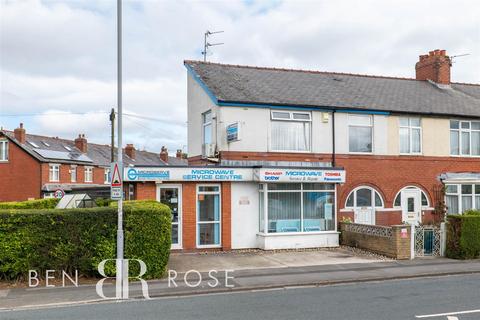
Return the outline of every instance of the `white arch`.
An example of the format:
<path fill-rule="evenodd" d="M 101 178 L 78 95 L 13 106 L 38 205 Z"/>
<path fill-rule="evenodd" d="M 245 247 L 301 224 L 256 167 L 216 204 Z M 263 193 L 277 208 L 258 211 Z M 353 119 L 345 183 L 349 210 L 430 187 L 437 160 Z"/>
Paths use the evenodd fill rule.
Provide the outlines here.
<path fill-rule="evenodd" d="M 421 188 L 417 186 L 413 185 L 409 185 L 404 187 L 398 191 L 394 199 L 393 206 L 395 208 L 401 208 L 401 201 L 399 206 L 398 204 L 397 206 L 397 199 L 401 199 L 400 198 L 402 191 L 409 189 L 415 189 L 420 191 L 422 196 L 421 197 L 421 207 L 424 208 L 430 207 L 430 201 L 426 192 Z M 424 204 L 424 199 L 426 202 L 426 204 Z"/>
<path fill-rule="evenodd" d="M 372 205 L 370 207 L 380 208 L 384 208 L 384 201 L 380 193 L 374 188 L 370 186 L 366 185 L 362 185 L 353 189 L 349 194 L 346 200 L 344 208 L 351 208 L 349 209 L 357 208 L 357 191 L 363 189 L 368 189 L 372 191 L 371 194 L 372 198 L 371 201 Z M 376 202 L 377 196 L 379 200 L 380 199 L 381 204 L 380 206 L 376 205 Z M 353 203 L 353 205 L 349 205 L 349 202 Z"/>

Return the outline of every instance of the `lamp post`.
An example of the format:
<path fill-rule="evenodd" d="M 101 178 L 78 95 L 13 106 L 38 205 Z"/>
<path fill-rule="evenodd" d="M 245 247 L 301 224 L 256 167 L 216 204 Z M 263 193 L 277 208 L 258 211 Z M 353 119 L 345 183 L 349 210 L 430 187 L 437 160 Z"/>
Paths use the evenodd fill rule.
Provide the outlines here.
<path fill-rule="evenodd" d="M 116 268 L 117 272 L 116 277 L 116 286 L 117 298 L 121 292 L 122 293 L 121 297 L 123 298 L 127 292 L 128 288 L 123 288 L 123 286 L 128 285 L 128 282 L 124 281 L 124 272 L 128 275 L 128 271 L 124 270 L 123 257 L 124 259 L 124 242 L 123 219 L 123 165 L 122 142 L 122 0 L 117 0 L 117 94 L 118 130 L 117 137 L 118 135 L 117 158 L 118 166 L 121 177 L 121 196 L 118 202 L 118 216 L 117 239 L 117 253 Z"/>

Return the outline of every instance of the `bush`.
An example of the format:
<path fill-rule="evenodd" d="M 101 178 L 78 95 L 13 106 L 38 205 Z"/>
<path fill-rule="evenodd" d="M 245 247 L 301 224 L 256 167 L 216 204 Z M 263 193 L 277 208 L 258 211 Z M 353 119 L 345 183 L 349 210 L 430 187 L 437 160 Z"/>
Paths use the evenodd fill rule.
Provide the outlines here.
<path fill-rule="evenodd" d="M 55 208 L 59 201 L 59 199 L 53 198 L 49 198 L 47 199 L 43 199 L 31 200 L 19 202 L 0 202 L 0 209 L 51 209 Z"/>
<path fill-rule="evenodd" d="M 447 217 L 448 221 L 447 228 L 447 241 L 446 256 L 450 258 L 459 259 L 474 259 L 480 257 L 480 212 L 472 210 L 462 215 L 451 215 Z"/>
<path fill-rule="evenodd" d="M 98 207 L 107 207 L 111 204 L 113 200 L 112 200 L 108 198 L 96 198 L 94 201 Z"/>
<path fill-rule="evenodd" d="M 0 278 L 9 280 L 24 279 L 28 276 L 28 270 L 36 270 L 41 276 L 47 269 L 62 270 L 73 274 L 76 269 L 82 276 L 98 276 L 97 267 L 98 263 L 105 259 L 114 259 L 116 255 L 117 210 L 113 207 L 100 207 L 87 209 L 7 210 L 0 210 Z M 157 202 L 145 203 L 126 202 L 124 209 L 125 249 L 125 258 L 143 260 L 147 266 L 147 273 L 142 277 L 145 279 L 161 277 L 165 272 L 169 257 L 171 241 L 171 213 L 168 207 Z M 110 275 L 114 274 L 114 261 L 106 264 L 106 273 Z M 131 269 L 132 275 L 138 274 L 138 268 L 135 263 L 131 262 Z"/>

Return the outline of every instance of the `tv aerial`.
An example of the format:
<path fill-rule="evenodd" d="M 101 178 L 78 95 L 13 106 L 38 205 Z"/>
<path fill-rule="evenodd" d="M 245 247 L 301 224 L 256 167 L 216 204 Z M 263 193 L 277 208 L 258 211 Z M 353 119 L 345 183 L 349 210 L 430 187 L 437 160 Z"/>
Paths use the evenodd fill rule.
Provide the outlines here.
<path fill-rule="evenodd" d="M 452 64 L 455 63 L 454 59 L 458 57 L 461 57 L 470 55 L 470 53 L 464 53 L 466 54 L 462 54 L 450 56 L 450 65 L 454 65 Z"/>
<path fill-rule="evenodd" d="M 209 37 L 215 34 L 222 33 L 225 31 L 211 31 L 207 30 L 204 34 L 204 49 L 202 52 L 204 62 L 206 62 L 207 52 L 208 54 L 208 49 L 213 46 L 217 46 L 225 44 L 223 43 L 210 43 L 207 41 L 208 37 Z"/>

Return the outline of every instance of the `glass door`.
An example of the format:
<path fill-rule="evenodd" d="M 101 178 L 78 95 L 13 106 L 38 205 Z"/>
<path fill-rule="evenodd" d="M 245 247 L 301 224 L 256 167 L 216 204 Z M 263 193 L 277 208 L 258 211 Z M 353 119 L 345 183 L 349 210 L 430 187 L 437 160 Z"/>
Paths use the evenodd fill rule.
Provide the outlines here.
<path fill-rule="evenodd" d="M 172 249 L 182 249 L 181 222 L 182 217 L 181 202 L 181 185 L 160 185 L 158 188 L 158 199 L 161 203 L 167 205 L 171 209 L 172 217 Z"/>
<path fill-rule="evenodd" d="M 197 247 L 217 247 L 221 246 L 221 216 L 220 193 L 220 185 L 199 185 L 197 191 Z"/>

